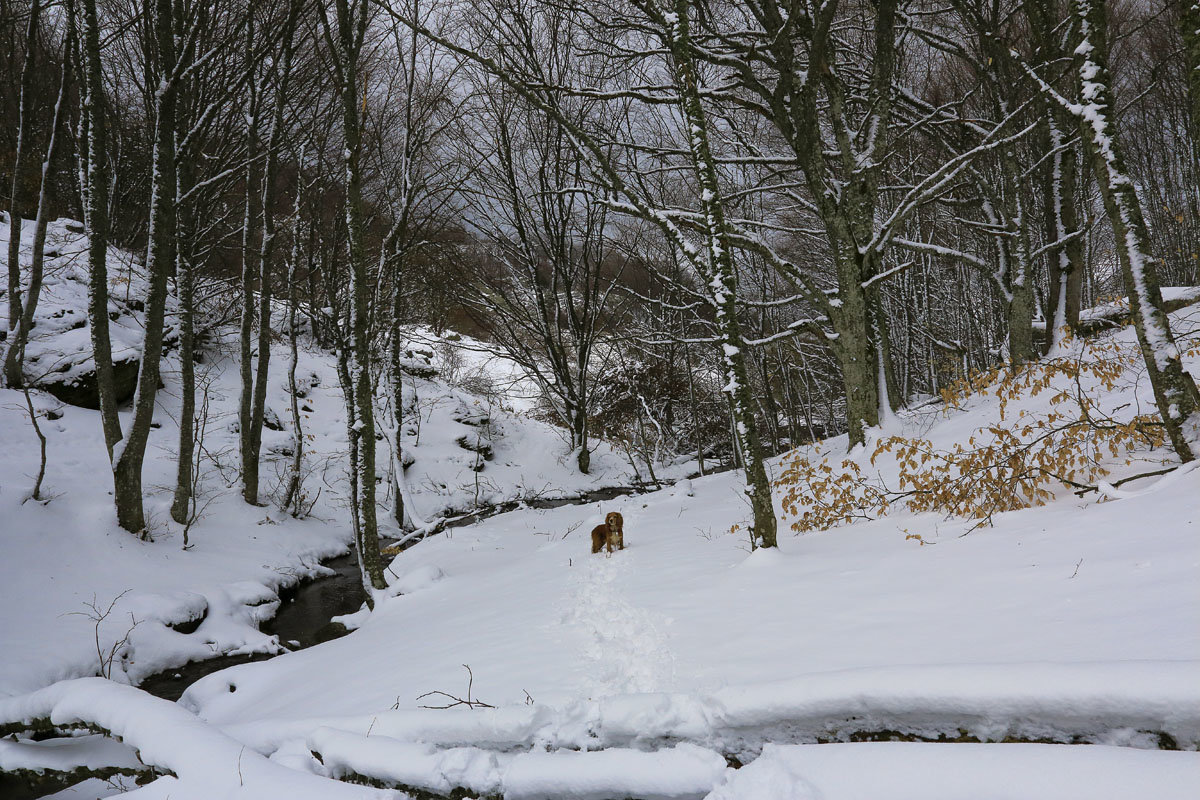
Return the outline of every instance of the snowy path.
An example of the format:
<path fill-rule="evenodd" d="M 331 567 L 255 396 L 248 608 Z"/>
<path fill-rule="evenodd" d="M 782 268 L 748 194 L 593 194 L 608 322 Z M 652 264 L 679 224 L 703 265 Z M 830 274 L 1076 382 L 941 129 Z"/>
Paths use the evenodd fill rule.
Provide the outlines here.
<path fill-rule="evenodd" d="M 588 559 L 574 589 L 566 598 L 562 624 L 574 629 L 581 640 L 580 652 L 583 672 L 582 687 L 586 696 L 597 697 L 626 693 L 657 692 L 668 688 L 674 684 L 674 658 L 663 630 L 665 623 L 661 616 L 636 606 L 630 599 L 623 580 L 631 568 L 628 559 L 636 557 L 632 549 L 608 557 Z"/>

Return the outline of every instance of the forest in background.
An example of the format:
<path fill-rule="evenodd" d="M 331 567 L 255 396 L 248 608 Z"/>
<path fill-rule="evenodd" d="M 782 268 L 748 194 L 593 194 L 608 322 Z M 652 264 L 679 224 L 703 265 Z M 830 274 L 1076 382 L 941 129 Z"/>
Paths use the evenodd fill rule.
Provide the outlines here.
<path fill-rule="evenodd" d="M 764 459 L 812 439 L 846 432 L 853 448 L 894 411 L 943 394 L 1000 366 L 1016 377 L 1073 336 L 1120 318 L 1080 312 L 1123 297 L 1161 414 L 1138 422 L 1188 462 L 1195 454 L 1196 386 L 1182 367 L 1160 288 L 1200 283 L 1200 5 L 1175 1 L 858 0 L 837 2 L 423 2 L 419 0 L 63 2 L 0 3 L 0 114 L 0 178 L 11 213 L 3 371 L 10 387 L 40 382 L 22 363 L 42 281 L 37 232 L 30 271 L 18 269 L 20 219 L 81 218 L 86 226 L 96 398 L 111 460 L 118 520 L 127 531 L 144 532 L 142 469 L 164 346 L 180 348 L 184 405 L 172 517 L 181 522 L 194 510 L 194 420 L 204 399 L 190 368 L 219 324 L 240 328 L 239 466 L 242 498 L 262 503 L 259 468 L 270 340 L 306 331 L 335 352 L 346 405 L 355 528 L 368 584 L 381 589 L 375 476 L 384 457 L 402 474 L 401 325 L 463 330 L 486 339 L 519 364 L 540 387 L 540 413 L 564 427 L 584 473 L 596 437 L 619 440 L 653 460 L 687 452 L 744 467 L 757 545 L 774 546 L 776 522 Z M 146 330 L 135 378 L 123 392 L 109 341 L 108 245 L 144 252 Z M 403 491 L 387 512 L 404 525 Z M 132 416 L 123 426 L 116 409 L 132 397 Z"/>

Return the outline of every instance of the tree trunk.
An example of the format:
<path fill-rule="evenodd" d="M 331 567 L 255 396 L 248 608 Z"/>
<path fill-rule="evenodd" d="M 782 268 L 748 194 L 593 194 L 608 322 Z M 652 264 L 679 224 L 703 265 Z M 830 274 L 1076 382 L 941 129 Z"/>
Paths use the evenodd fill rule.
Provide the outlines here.
<path fill-rule="evenodd" d="M 26 40 L 26 48 L 21 73 L 16 149 L 14 153 L 12 183 L 9 207 L 9 221 L 10 231 L 8 253 L 8 342 L 12 341 L 22 315 L 19 254 L 22 231 L 22 215 L 20 207 L 22 201 L 21 178 L 29 128 L 31 95 L 33 89 L 34 63 L 41 6 L 40 0 L 33 0 L 30 4 Z"/>
<path fill-rule="evenodd" d="M 853 248 L 842 245 L 835 248 L 840 304 L 831 309 L 831 323 L 837 336 L 833 348 L 841 369 L 846 401 L 846 415 L 850 448 L 865 443 L 866 429 L 879 425 L 880 402 L 877 358 L 872 345 L 866 294 L 862 287 L 862 270 Z"/>
<path fill-rule="evenodd" d="M 350 499 L 351 522 L 355 538 L 355 549 L 360 570 L 367 591 L 368 605 L 373 607 L 372 585 L 369 579 L 363 549 L 362 525 L 360 515 L 360 472 L 359 445 L 360 441 L 353 381 L 347 352 L 344 339 L 339 332 L 340 340 L 337 345 L 336 356 L 336 364 L 345 406 L 349 463 L 348 476 Z"/>
<path fill-rule="evenodd" d="M 255 185 L 254 164 L 248 162 L 245 230 L 243 234 L 242 310 L 239 330 L 241 391 L 239 398 L 239 426 L 243 481 L 243 499 L 250 504 L 258 506 L 262 435 L 270 357 L 271 312 L 271 261 L 276 233 L 276 229 L 272 208 L 278 169 L 278 154 L 294 49 L 294 31 L 302 3 L 292 0 L 282 36 L 278 62 L 272 64 L 274 98 L 270 130 L 265 147 L 265 160 L 261 176 L 261 193 L 256 208 L 251 195 Z M 258 113 L 262 99 L 262 86 L 251 88 L 251 119 L 247 129 L 248 156 L 256 150 L 259 131 Z M 248 16 L 247 53 L 253 52 L 254 34 L 252 16 Z M 251 370 L 253 321 L 256 315 L 258 322 L 257 340 L 253 348 L 258 354 Z M 258 250 L 250 260 L 248 251 L 256 242 Z M 253 294 L 256 283 L 258 290 L 257 314 Z"/>
<path fill-rule="evenodd" d="M 685 366 L 688 377 L 689 405 L 691 413 L 691 421 L 693 425 L 697 452 L 698 471 L 701 476 L 705 476 L 704 453 L 704 442 L 701 437 L 699 420 L 700 414 L 695 387 L 695 379 L 691 361 L 691 349 L 689 345 L 684 344 Z"/>
<path fill-rule="evenodd" d="M 591 454 L 588 443 L 589 437 L 587 421 L 587 412 L 585 404 L 581 402 L 575 406 L 574 413 L 572 437 L 575 441 L 577 452 L 576 462 L 579 470 L 582 474 L 588 474 L 590 470 Z"/>
<path fill-rule="evenodd" d="M 1194 164 L 1200 166 L 1200 0 L 1181 0 L 1182 11 L 1180 23 L 1184 46 L 1185 65 L 1188 84 L 1187 88 L 1190 101 L 1190 113 L 1189 118 Z M 1194 187 L 1195 191 L 1200 192 L 1200 187 Z M 1193 175 L 1193 179 L 1197 180 L 1199 176 Z"/>
<path fill-rule="evenodd" d="M 303 170 L 305 150 L 302 146 L 298 160 L 297 182 L 292 221 L 292 247 L 287 263 L 285 283 L 288 293 L 287 320 L 289 359 L 287 375 L 292 432 L 292 456 L 286 488 L 280 508 L 298 517 L 301 512 L 301 474 L 303 459 L 303 433 L 299 405 L 296 375 L 298 364 L 298 337 L 297 324 L 299 300 L 299 283 L 297 274 L 300 252 L 301 210 L 303 186 Z"/>
<path fill-rule="evenodd" d="M 897 381 L 891 352 L 890 325 L 887 308 L 884 302 L 881 282 L 875 280 L 864 290 L 868 309 L 872 348 L 875 354 L 877 393 L 877 400 L 880 418 L 901 408 L 905 402 Z M 873 269 L 869 278 L 874 276 L 877 272 Z"/>
<path fill-rule="evenodd" d="M 256 308 L 254 290 L 261 271 L 257 261 L 261 248 L 259 225 L 260 221 L 258 171 L 259 112 L 262 86 L 252 78 L 247 109 L 245 196 L 241 251 L 242 259 L 241 282 L 241 310 L 239 324 L 239 370 L 240 384 L 238 414 L 239 448 L 242 478 L 242 495 L 245 503 L 258 505 L 259 439 L 254 436 L 254 413 L 253 327 Z M 246 57 L 248 61 L 255 57 L 255 30 L 252 10 L 247 14 Z"/>
<path fill-rule="evenodd" d="M 194 319 L 195 311 L 194 288 L 195 277 L 190 260 L 183 251 L 182 243 L 177 236 L 176 251 L 176 284 L 179 304 L 181 407 L 179 422 L 179 431 L 176 484 L 170 513 L 173 520 L 182 524 L 187 523 L 193 497 L 194 425 L 196 387 L 195 382 L 195 368 Z M 185 185 L 181 180 L 176 195 L 177 224 L 181 212 L 177 204 Z M 188 168 L 180 163 L 177 168 L 181 176 Z"/>
<path fill-rule="evenodd" d="M 746 475 L 746 492 L 753 514 L 751 540 L 761 547 L 777 547 L 776 519 L 770 482 L 767 476 L 760 439 L 752 409 L 752 399 L 745 361 L 745 346 L 737 313 L 736 277 L 719 182 L 709 143 L 707 119 L 703 109 L 691 48 L 689 29 L 690 0 L 675 0 L 675 16 L 668 24 L 666 45 L 671 51 L 682 113 L 690 132 L 689 145 L 700 191 L 708 253 L 693 260 L 706 272 L 703 276 L 714 311 L 723 351 L 726 385 L 724 389 L 731 401 L 736 440 L 742 453 Z"/>
<path fill-rule="evenodd" d="M 1048 251 L 1049 296 L 1047 302 L 1045 347 L 1047 351 L 1054 349 L 1066 335 L 1076 332 L 1082 301 L 1082 284 L 1086 266 L 1079 220 L 1081 215 L 1077 190 L 1079 179 L 1079 161 L 1077 148 L 1068 142 L 1065 134 L 1076 125 L 1070 114 L 1051 98 L 1045 98 L 1046 133 L 1043 150 L 1052 153 L 1048 168 L 1042 170 L 1046 241 L 1054 245 Z M 1052 64 L 1067 56 L 1061 37 L 1056 31 L 1061 19 L 1060 0 L 1046 0 L 1039 3 L 1027 3 L 1023 5 L 1036 55 L 1042 64 Z"/>
<path fill-rule="evenodd" d="M 1044 194 L 1047 209 L 1046 236 L 1049 241 L 1059 243 L 1048 252 L 1051 297 L 1048 302 L 1046 346 L 1048 350 L 1059 344 L 1065 335 L 1077 331 L 1082 301 L 1082 287 L 1085 265 L 1083 257 L 1083 240 L 1079 228 L 1079 211 L 1076 193 L 1078 162 L 1076 150 L 1065 141 L 1061 118 L 1063 111 L 1053 104 L 1048 110 L 1048 123 L 1050 146 L 1055 154 L 1051 160 L 1052 168 L 1046 173 Z"/>
<path fill-rule="evenodd" d="M 1008 283 L 1010 294 L 1008 317 L 1010 362 L 1015 369 L 1035 358 L 1032 325 L 1035 309 L 1035 304 L 1028 244 L 1025 209 L 1021 194 L 1019 166 L 1011 153 L 1004 157 L 1006 180 L 1006 197 L 1008 230 L 1011 247 L 1003 236 L 1000 243 L 1008 250 Z"/>
<path fill-rule="evenodd" d="M 356 469 L 359 479 L 358 505 L 360 559 L 368 592 L 386 588 L 379 551 L 376 506 L 375 432 L 371 378 L 371 348 L 368 305 L 370 288 L 367 271 L 362 203 L 361 153 L 362 149 L 358 65 L 367 19 L 366 1 L 336 0 L 337 42 L 344 142 L 343 159 L 345 174 L 345 210 L 348 239 L 350 276 L 350 309 L 348 367 L 356 418 L 351 434 L 357 450 Z M 362 102 L 364 114 L 366 102 L 364 93 Z"/>
<path fill-rule="evenodd" d="M 407 530 L 405 509 L 402 441 L 403 433 L 403 378 L 401 370 L 400 315 L 402 308 L 399 271 L 393 276 L 392 315 L 392 322 L 389 347 L 392 415 L 393 427 L 393 460 L 392 464 L 393 518 L 399 530 Z"/>
<path fill-rule="evenodd" d="M 16 330 L 10 331 L 3 368 L 9 387 L 25 386 L 23 367 L 26 346 L 38 304 L 43 280 L 45 243 L 49 211 L 48 188 L 51 169 L 59 139 L 59 130 L 62 123 L 66 104 L 70 60 L 69 56 L 73 43 L 73 26 L 69 26 L 64 52 L 59 91 L 52 118 L 49 143 L 43 160 L 34 235 L 32 246 L 29 284 Z"/>
<path fill-rule="evenodd" d="M 196 477 L 193 473 L 195 461 L 195 410 L 196 400 L 194 324 L 195 320 L 195 276 L 188 246 L 194 236 L 194 216 L 183 209 L 183 196 L 194 184 L 194 168 L 189 157 L 177 152 L 175 206 L 176 223 L 175 240 L 175 279 L 179 308 L 180 348 L 180 381 L 181 403 L 177 452 L 176 481 L 170 515 L 173 520 L 186 526 L 191 523 Z M 185 139 L 184 110 L 188 108 L 187 96 L 191 91 L 191 83 L 180 87 L 176 119 L 176 139 L 177 147 Z"/>
<path fill-rule="evenodd" d="M 1200 409 L 1200 394 L 1191 376 L 1184 370 L 1164 307 L 1154 259 L 1150 256 L 1148 233 L 1135 187 L 1125 168 L 1113 110 L 1107 43 L 1107 33 L 1104 3 L 1093 0 L 1075 0 L 1075 7 L 1082 26 L 1082 39 L 1075 51 L 1083 105 L 1079 113 L 1081 135 L 1094 164 L 1094 170 L 1117 246 L 1117 253 L 1143 358 L 1159 410 L 1173 446 L 1181 460 L 1189 463 L 1195 456 L 1186 430 Z"/>
<path fill-rule="evenodd" d="M 154 4 L 154 38 L 158 51 L 160 83 L 156 93 L 156 117 L 149 220 L 149 239 L 146 262 L 149 284 L 145 305 L 145 331 L 134 403 L 134 415 L 123 447 L 119 448 L 114 465 L 114 496 L 119 524 L 128 531 L 147 536 L 142 499 L 142 466 L 154 411 L 159 380 L 168 278 L 174 267 L 174 252 L 176 241 L 175 206 L 176 182 L 175 119 L 177 94 L 175 70 L 176 61 L 172 0 L 156 0 Z"/>
<path fill-rule="evenodd" d="M 108 310 L 108 285 L 107 258 L 109 223 L 107 206 L 110 187 L 107 146 L 107 123 L 104 117 L 105 105 L 101 57 L 99 24 L 95 0 L 82 0 L 82 32 L 81 53 L 84 66 L 81 123 L 87 132 L 87 156 L 85 165 L 82 169 L 85 219 L 88 238 L 88 263 L 89 275 L 88 314 L 102 426 L 110 462 L 114 457 L 114 449 L 123 437 L 115 397 Z"/>

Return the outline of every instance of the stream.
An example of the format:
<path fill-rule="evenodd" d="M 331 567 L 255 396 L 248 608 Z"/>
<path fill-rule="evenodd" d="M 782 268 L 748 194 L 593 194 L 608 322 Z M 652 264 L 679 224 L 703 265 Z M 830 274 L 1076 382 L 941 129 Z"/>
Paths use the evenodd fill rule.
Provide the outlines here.
<path fill-rule="evenodd" d="M 333 570 L 334 574 L 304 582 L 280 591 L 280 606 L 275 616 L 261 625 L 262 632 L 278 636 L 281 643 L 291 650 L 303 649 L 348 634 L 347 630 L 331 618 L 358 611 L 367 598 L 359 571 L 357 553 L 353 549 L 346 554 L 322 561 L 323 565 Z M 149 676 L 138 687 L 160 698 L 176 702 L 191 684 L 207 675 L 232 666 L 274 658 L 274 654 L 225 655 L 194 662 Z M 570 505 L 583 505 L 657 490 L 652 486 L 642 487 L 613 487 L 564 498 L 512 501 L 447 518 L 441 529 L 462 527 L 524 507 L 546 509 Z M 400 546 L 405 550 L 423 539 L 415 539 Z M 381 540 L 381 547 L 391 543 Z"/>

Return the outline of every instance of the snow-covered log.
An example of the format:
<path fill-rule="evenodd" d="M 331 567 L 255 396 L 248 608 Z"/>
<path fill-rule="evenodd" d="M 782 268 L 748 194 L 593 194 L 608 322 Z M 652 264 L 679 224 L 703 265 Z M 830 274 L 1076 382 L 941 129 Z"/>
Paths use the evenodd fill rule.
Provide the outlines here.
<path fill-rule="evenodd" d="M 143 790 L 145 797 L 200 798 L 278 798 L 282 800 L 357 798 L 398 798 L 397 793 L 350 786 L 279 765 L 212 727 L 178 705 L 130 687 L 97 677 L 61 682 L 32 693 L 0 700 L 0 723 L 27 723 L 32 727 L 40 720 L 47 720 L 55 726 L 87 725 L 107 731 L 134 751 L 142 764 L 168 774 Z M 66 761 L 83 759 L 92 769 L 101 769 L 105 759 L 128 766 L 127 752 L 97 745 L 92 751 L 73 750 L 78 757 Z M 28 749 L 18 751 L 8 746 L 0 754 L 0 765 L 17 764 L 16 758 L 28 756 Z"/>

